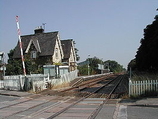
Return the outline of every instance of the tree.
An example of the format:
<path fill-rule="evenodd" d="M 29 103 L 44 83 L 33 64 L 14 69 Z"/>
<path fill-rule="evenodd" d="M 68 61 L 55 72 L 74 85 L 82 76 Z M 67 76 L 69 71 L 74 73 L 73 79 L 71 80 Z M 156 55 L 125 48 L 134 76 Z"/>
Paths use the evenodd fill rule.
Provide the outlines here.
<path fill-rule="evenodd" d="M 79 61 L 80 57 L 78 54 L 78 50 L 79 49 L 75 48 L 76 57 L 76 61 Z"/>
<path fill-rule="evenodd" d="M 8 60 L 8 64 L 6 66 L 6 75 L 16 75 L 23 74 L 23 70 L 22 63 L 21 59 L 13 59 L 13 55 L 14 51 L 12 48 L 8 54 L 9 59 Z M 40 67 L 39 66 L 37 63 L 32 63 L 32 62 L 29 58 L 25 57 L 25 63 L 26 71 L 27 75 L 29 73 L 42 73 L 42 68 Z"/>
<path fill-rule="evenodd" d="M 90 58 L 86 59 L 89 61 L 90 70 L 90 74 L 99 74 L 100 72 L 100 70 L 98 68 L 98 64 L 103 64 L 103 61 L 100 59 L 96 57 L 92 57 L 94 58 Z"/>
<path fill-rule="evenodd" d="M 100 72 L 100 70 L 98 68 L 98 64 L 103 64 L 105 69 L 107 69 L 109 66 L 110 71 L 115 73 L 119 73 L 125 71 L 125 70 L 122 65 L 118 64 L 116 61 L 108 60 L 104 62 L 100 59 L 96 57 L 92 57 L 94 58 L 89 58 L 85 60 L 90 62 L 89 63 L 90 68 L 89 66 L 90 74 L 99 74 Z M 79 66 L 78 67 L 79 71 L 81 75 L 87 75 L 88 73 L 88 63 L 87 65 Z"/>
<path fill-rule="evenodd" d="M 158 17 L 156 14 L 155 18 L 155 22 L 154 20 L 153 23 L 149 25 L 148 24 L 144 30 L 144 38 L 142 38 L 140 42 L 141 44 L 139 48 L 138 49 L 136 56 L 136 66 L 139 71 L 143 71 L 156 72 L 158 71 L 158 54 L 157 56 L 158 52 Z"/>
<path fill-rule="evenodd" d="M 81 65 L 80 67 L 79 65 L 77 69 L 79 70 L 79 75 L 83 75 L 81 76 L 86 75 L 88 75 L 88 65 Z"/>
<path fill-rule="evenodd" d="M 110 60 L 108 60 L 104 62 L 105 69 L 108 69 L 109 68 L 111 72 L 118 73 L 123 72 L 125 70 L 122 65 L 118 64 L 116 61 Z"/>
<path fill-rule="evenodd" d="M 99 72 L 98 68 L 98 64 L 100 64 L 104 62 L 100 59 L 96 57 L 92 57 L 94 58 L 87 58 L 86 61 L 89 62 L 89 71 L 91 75 L 94 74 L 98 74 Z M 88 73 L 88 64 L 85 65 L 79 66 L 78 67 L 78 68 L 80 75 L 87 75 Z"/>
<path fill-rule="evenodd" d="M 128 71 L 129 71 L 131 67 L 132 70 L 136 70 L 136 59 L 133 59 L 129 62 L 128 67 Z"/>
<path fill-rule="evenodd" d="M 14 60 L 13 57 L 14 50 L 13 49 L 9 51 L 11 52 L 8 53 L 9 60 L 8 58 L 8 64 L 6 66 L 6 75 L 13 75 L 22 74 L 23 73 L 22 70 L 23 72 L 22 68 L 22 64 L 20 60 Z"/>
<path fill-rule="evenodd" d="M 98 68 L 98 64 L 102 64 L 100 63 L 104 62 L 100 59 L 96 57 L 92 57 L 94 58 L 88 58 L 87 60 L 89 61 L 89 65 L 91 69 L 91 74 L 98 74 L 99 72 Z"/>
<path fill-rule="evenodd" d="M 76 61 L 79 61 L 80 57 L 78 54 L 78 50 L 79 51 L 77 48 L 73 48 L 75 49 L 76 57 Z M 76 43 L 74 40 L 73 42 L 74 46 Z"/>

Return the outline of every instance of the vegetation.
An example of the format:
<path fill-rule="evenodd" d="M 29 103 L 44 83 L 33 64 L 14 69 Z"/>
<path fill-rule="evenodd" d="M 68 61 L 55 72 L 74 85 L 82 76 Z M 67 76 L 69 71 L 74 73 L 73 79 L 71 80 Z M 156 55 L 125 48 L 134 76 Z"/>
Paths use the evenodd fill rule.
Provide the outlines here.
<path fill-rule="evenodd" d="M 79 51 L 77 48 L 73 48 L 75 49 L 76 57 L 76 61 L 79 61 L 80 57 L 78 54 L 78 50 Z M 75 40 L 74 42 L 73 40 L 74 46 L 76 44 Z"/>
<path fill-rule="evenodd" d="M 96 57 L 92 57 L 94 58 L 90 58 L 86 59 L 89 61 L 90 70 L 90 74 L 98 74 L 100 72 L 98 68 L 98 64 L 103 64 L 103 61 L 100 59 Z"/>
<path fill-rule="evenodd" d="M 9 56 L 8 63 L 6 66 L 6 75 L 16 75 L 23 74 L 22 65 L 21 59 L 13 59 L 13 56 L 14 50 L 10 50 L 10 53 L 8 53 L 8 58 Z M 32 60 L 26 57 L 25 58 L 25 65 L 27 74 L 30 73 L 42 73 L 42 67 L 39 67 L 38 63 L 36 63 L 32 62 Z M 38 60 L 37 62 L 39 62 Z"/>
<path fill-rule="evenodd" d="M 122 65 L 119 64 L 115 61 L 107 60 L 109 61 L 103 61 L 100 59 L 96 57 L 92 57 L 94 58 L 89 58 L 85 60 L 89 62 L 89 71 L 91 75 L 94 74 L 100 74 L 101 72 L 102 71 L 98 69 L 98 64 L 102 64 L 104 65 L 104 69 L 108 69 L 111 71 L 109 72 L 119 73 L 123 71 L 125 71 L 125 70 Z M 78 66 L 79 74 L 82 75 L 87 75 L 88 73 L 88 64 L 84 65 Z"/>
<path fill-rule="evenodd" d="M 158 74 L 144 73 L 138 73 L 140 74 L 136 73 L 138 74 L 133 74 L 132 80 L 134 81 L 138 81 L 149 80 L 158 80 Z"/>
<path fill-rule="evenodd" d="M 141 71 L 148 71 L 153 72 L 158 71 L 158 54 L 157 56 L 158 52 L 158 17 L 155 17 L 155 21 L 152 21 L 154 22 L 150 25 L 146 25 L 148 26 L 144 29 L 144 38 L 141 39 L 141 45 L 138 50 L 137 53 L 136 57 L 136 61 L 137 69 Z"/>
<path fill-rule="evenodd" d="M 76 47 L 75 49 L 76 57 L 76 61 L 79 61 L 80 57 L 78 54 L 78 50 L 79 51 Z"/>
<path fill-rule="evenodd" d="M 142 38 L 140 42 L 141 44 L 139 48 L 138 49 L 136 56 L 136 58 L 132 60 L 131 61 L 128 66 L 129 67 L 130 67 L 134 70 L 136 70 L 140 72 L 140 71 L 147 72 L 158 72 L 158 54 L 157 56 L 158 52 L 158 14 L 157 16 L 156 14 L 155 19 L 152 24 L 146 26 L 146 28 L 144 30 L 144 38 Z"/>
<path fill-rule="evenodd" d="M 103 64 L 103 61 L 96 57 L 92 57 L 94 58 L 89 58 L 85 60 L 88 62 L 89 62 L 89 72 L 91 75 L 94 74 L 98 74 L 99 72 L 98 68 L 98 64 Z M 84 65 L 78 66 L 79 74 L 82 75 L 88 75 L 88 64 Z"/>
<path fill-rule="evenodd" d="M 105 69 L 109 68 L 111 72 L 118 73 L 125 71 L 125 70 L 122 65 L 118 64 L 116 61 L 110 60 L 108 60 L 104 62 Z"/>
<path fill-rule="evenodd" d="M 152 80 L 158 80 L 158 45 L 158 14 L 157 16 L 156 14 L 155 19 L 152 23 L 152 24 L 147 25 L 145 29 L 144 30 L 144 36 L 141 40 L 140 42 L 141 44 L 137 51 L 135 59 L 132 59 L 128 65 L 128 71 L 131 67 L 133 74 L 132 80 L 135 81 Z M 148 90 L 145 90 L 143 94 L 136 96 L 131 97 L 133 98 L 138 98 L 150 96 L 157 96 L 158 92 L 154 90 L 154 86 L 153 84 L 153 89 Z"/>
<path fill-rule="evenodd" d="M 77 68 L 79 71 L 79 75 L 83 75 L 81 76 L 86 75 L 88 75 L 88 65 L 80 65 L 82 66 L 78 66 Z M 91 67 L 89 70 L 91 71 Z M 90 73 L 91 75 L 91 72 Z"/>
<path fill-rule="evenodd" d="M 129 62 L 127 70 L 129 71 L 130 69 L 130 67 L 132 71 L 136 70 L 136 59 L 133 59 Z"/>

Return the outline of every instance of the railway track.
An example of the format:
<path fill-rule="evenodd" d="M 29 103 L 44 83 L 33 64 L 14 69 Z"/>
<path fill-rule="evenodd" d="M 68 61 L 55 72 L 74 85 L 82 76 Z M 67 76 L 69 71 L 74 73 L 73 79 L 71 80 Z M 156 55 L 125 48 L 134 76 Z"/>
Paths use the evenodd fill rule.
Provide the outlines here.
<path fill-rule="evenodd" d="M 24 119 L 33 119 L 31 118 L 37 119 L 41 118 L 46 119 L 52 119 L 58 117 L 59 115 L 66 114 L 65 112 L 70 111 L 74 109 L 77 109 L 76 106 L 82 106 L 87 100 L 93 103 L 92 106 L 96 106 L 95 107 L 88 115 L 87 113 L 87 118 L 91 119 L 95 118 L 104 105 L 109 101 L 112 95 L 116 90 L 119 85 L 122 81 L 123 80 L 123 76 L 119 76 L 117 77 L 112 79 L 108 81 L 103 81 L 106 79 L 97 79 L 95 83 L 90 84 L 86 87 L 81 90 L 77 90 L 81 92 L 85 92 L 85 93 L 84 97 L 62 97 L 58 96 L 53 98 L 50 97 L 52 96 L 48 96 L 49 99 L 45 100 L 42 101 L 44 102 L 40 102 L 43 97 L 40 95 L 39 95 L 36 97 L 23 101 L 16 103 L 12 105 L 1 108 L 0 109 L 2 111 L 10 108 L 14 108 L 24 104 L 26 105 L 32 102 L 32 101 L 37 103 L 34 105 L 16 112 L 11 114 L 8 116 L 4 116 L 4 119 L 12 119 L 12 117 L 16 117 Z M 102 86 L 96 88 L 92 88 L 96 85 L 98 85 L 99 82 L 102 82 Z M 63 93 L 68 92 L 75 89 L 70 89 L 72 90 L 68 90 L 61 92 Z M 92 97 L 96 97 L 97 93 L 99 98 L 90 98 Z M 89 92 L 86 92 L 88 90 L 88 88 L 90 88 L 92 89 Z M 106 92 L 106 97 L 105 94 L 103 99 L 103 92 Z M 106 86 L 108 86 L 112 88 L 108 88 L 108 92 Z M 78 87 L 80 87 L 79 84 Z M 39 102 L 39 103 L 36 102 L 40 101 Z M 37 111 L 32 111 L 35 110 Z"/>
<path fill-rule="evenodd" d="M 110 100 L 111 96 L 121 82 L 123 78 L 123 76 L 118 76 L 120 77 L 117 77 L 114 79 L 108 82 L 102 86 L 95 90 L 91 93 L 90 93 L 84 97 L 75 102 L 74 102 L 70 105 L 57 113 L 56 113 L 48 118 L 46 119 L 52 119 L 56 117 L 64 112 L 70 108 L 74 106 L 78 103 L 93 95 L 94 93 L 98 92 L 104 88 L 106 86 L 112 84 L 110 83 L 114 84 L 113 88 L 111 88 L 111 90 L 109 94 L 107 96 L 103 101 L 104 102 L 100 104 L 96 109 L 97 110 L 92 111 L 94 112 L 87 118 L 91 119 L 95 118 L 99 112 L 102 108 L 104 104 L 105 104 Z"/>
<path fill-rule="evenodd" d="M 100 91 L 106 86 L 112 84 L 113 84 L 113 86 L 110 91 L 106 98 L 102 101 L 104 102 L 100 104 L 96 109 L 97 110 L 94 110 L 92 114 L 87 118 L 90 119 L 94 119 L 102 108 L 104 104 L 105 104 L 110 100 L 111 96 L 117 88 L 123 79 L 123 76 L 119 76 L 110 81 L 106 83 L 100 87 L 96 89 L 95 90 L 84 97 L 73 103 L 59 112 L 53 115 L 46 119 L 52 119 L 64 112 L 73 106 L 89 97 L 96 93 Z"/>
<path fill-rule="evenodd" d="M 108 78 L 113 76 L 113 74 L 109 75 L 107 75 L 99 77 L 95 78 L 97 77 L 95 77 L 91 79 L 84 79 L 82 78 L 73 84 L 72 84 L 71 88 L 65 89 L 59 92 L 64 92 L 77 89 L 82 90 L 82 88 L 89 86 L 95 85 L 95 84 L 100 82 Z"/>
<path fill-rule="evenodd" d="M 114 80 L 115 84 L 109 93 L 106 98 L 103 102 L 104 103 L 100 104 L 98 108 L 90 115 L 88 119 L 94 119 L 103 107 L 103 105 L 105 105 L 110 99 L 112 95 L 115 91 L 119 85 L 122 81 L 123 80 L 123 76 L 120 77 L 120 75 L 118 78 Z M 116 81 L 117 81 L 117 82 L 116 83 Z"/>
<path fill-rule="evenodd" d="M 64 89 L 60 90 L 54 90 L 56 91 L 48 89 L 41 92 L 40 94 L 45 95 L 53 95 L 68 96 L 77 96 L 77 97 L 79 96 L 84 97 L 84 93 L 83 96 L 81 93 L 81 95 L 78 93 L 75 92 L 78 91 L 76 92 L 86 89 L 88 87 L 90 87 L 97 84 L 98 83 L 103 81 L 106 82 L 106 81 L 108 82 L 110 80 L 109 77 L 116 77 L 116 75 L 111 74 L 107 74 L 109 75 L 97 76 L 96 78 L 94 77 L 86 78 L 82 79 L 84 78 L 79 79 L 72 84 L 71 83 L 71 87 L 69 88 Z M 79 94 L 78 96 L 73 94 Z"/>

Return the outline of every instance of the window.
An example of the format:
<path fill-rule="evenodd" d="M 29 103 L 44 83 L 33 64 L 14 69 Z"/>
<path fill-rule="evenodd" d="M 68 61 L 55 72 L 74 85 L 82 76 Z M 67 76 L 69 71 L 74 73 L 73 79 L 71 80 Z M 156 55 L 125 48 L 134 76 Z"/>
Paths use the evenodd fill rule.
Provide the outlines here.
<path fill-rule="evenodd" d="M 57 60 L 58 58 L 58 48 L 56 48 L 55 51 L 55 56 Z"/>
<path fill-rule="evenodd" d="M 37 51 L 31 51 L 31 58 L 33 59 L 37 58 Z"/>

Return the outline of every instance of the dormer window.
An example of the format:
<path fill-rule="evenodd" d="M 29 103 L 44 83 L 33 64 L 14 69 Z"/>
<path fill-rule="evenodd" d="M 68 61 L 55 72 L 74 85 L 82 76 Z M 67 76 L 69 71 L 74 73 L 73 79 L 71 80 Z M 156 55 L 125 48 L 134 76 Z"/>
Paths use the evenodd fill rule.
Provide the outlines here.
<path fill-rule="evenodd" d="M 37 57 L 37 51 L 31 51 L 31 57 L 32 59 L 36 59 Z"/>

